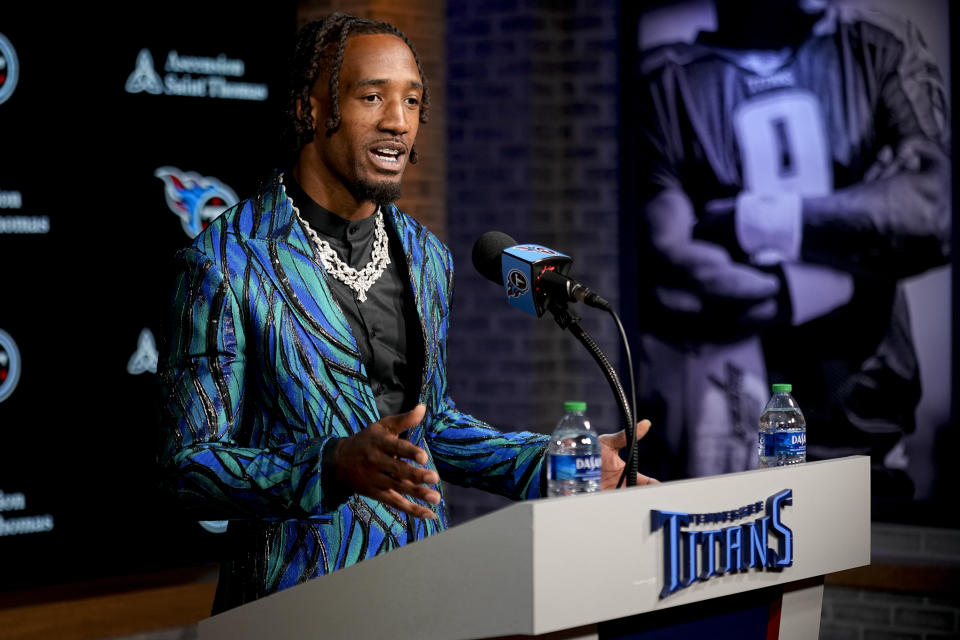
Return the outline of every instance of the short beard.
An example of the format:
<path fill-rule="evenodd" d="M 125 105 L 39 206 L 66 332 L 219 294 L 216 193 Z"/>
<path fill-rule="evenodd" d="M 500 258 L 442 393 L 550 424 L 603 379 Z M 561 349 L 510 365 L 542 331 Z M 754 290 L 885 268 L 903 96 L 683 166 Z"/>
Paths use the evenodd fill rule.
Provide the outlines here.
<path fill-rule="evenodd" d="M 371 201 L 378 206 L 385 206 L 395 201 L 401 197 L 401 182 L 374 182 L 364 179 L 359 179 L 354 185 L 352 190 L 358 202 Z"/>

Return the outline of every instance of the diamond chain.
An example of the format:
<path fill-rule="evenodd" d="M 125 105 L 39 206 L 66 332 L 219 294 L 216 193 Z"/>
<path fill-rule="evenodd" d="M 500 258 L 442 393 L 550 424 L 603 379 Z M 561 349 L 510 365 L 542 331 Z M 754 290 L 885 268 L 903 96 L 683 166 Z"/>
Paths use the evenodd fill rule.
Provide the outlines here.
<path fill-rule="evenodd" d="M 329 274 L 357 293 L 357 300 L 362 303 L 366 300 L 366 293 L 380 277 L 390 263 L 388 248 L 388 239 L 380 206 L 375 213 L 375 239 L 371 259 L 362 269 L 358 270 L 351 267 L 340 259 L 336 252 L 325 240 L 321 239 L 317 233 L 302 217 L 292 199 L 287 193 L 281 176 L 280 181 L 283 192 L 316 248 L 323 266 Z"/>

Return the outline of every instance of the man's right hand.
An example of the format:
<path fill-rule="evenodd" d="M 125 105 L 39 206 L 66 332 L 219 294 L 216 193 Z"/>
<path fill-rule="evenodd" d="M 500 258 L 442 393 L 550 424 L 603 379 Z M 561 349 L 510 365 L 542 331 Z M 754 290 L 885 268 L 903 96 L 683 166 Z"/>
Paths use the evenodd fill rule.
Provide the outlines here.
<path fill-rule="evenodd" d="M 440 500 L 439 492 L 428 487 L 439 483 L 439 476 L 435 471 L 414 467 L 408 460 L 424 466 L 428 461 L 427 452 L 405 440 L 400 439 L 399 435 L 420 423 L 425 416 L 425 406 L 421 404 L 407 413 L 384 417 L 353 435 L 340 439 L 333 457 L 337 480 L 349 491 L 370 497 L 416 517 L 435 519 L 437 515 L 428 508 L 416 504 L 403 496 L 412 496 L 437 505 Z"/>

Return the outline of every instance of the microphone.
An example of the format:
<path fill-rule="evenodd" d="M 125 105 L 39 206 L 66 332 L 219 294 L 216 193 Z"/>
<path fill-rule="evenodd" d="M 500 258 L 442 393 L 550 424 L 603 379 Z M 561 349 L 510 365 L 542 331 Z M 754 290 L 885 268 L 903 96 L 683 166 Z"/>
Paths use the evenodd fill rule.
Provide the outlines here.
<path fill-rule="evenodd" d="M 612 310 L 611 305 L 604 299 L 566 274 L 573 261 L 570 257 L 552 249 L 536 244 L 519 244 L 507 234 L 497 231 L 490 231 L 483 234 L 475 243 L 472 253 L 473 265 L 478 272 L 489 280 L 504 287 L 509 304 L 529 314 L 539 317 L 554 303 L 579 302 L 608 311 Z"/>

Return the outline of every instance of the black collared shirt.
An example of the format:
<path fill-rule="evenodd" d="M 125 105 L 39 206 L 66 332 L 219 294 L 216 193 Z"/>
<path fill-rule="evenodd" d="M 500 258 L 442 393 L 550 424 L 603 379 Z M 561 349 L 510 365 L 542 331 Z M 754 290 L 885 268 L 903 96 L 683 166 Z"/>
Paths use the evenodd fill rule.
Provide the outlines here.
<path fill-rule="evenodd" d="M 418 402 L 422 378 L 424 348 L 421 327 L 409 278 L 407 264 L 399 238 L 386 216 L 383 221 L 388 235 L 390 263 L 368 291 L 364 302 L 358 302 L 356 292 L 332 276 L 327 277 L 327 282 L 355 337 L 381 416 L 393 415 L 412 409 Z M 312 200 L 289 172 L 283 178 L 286 190 L 303 219 L 331 246 L 343 262 L 355 269 L 361 269 L 371 260 L 375 238 L 375 215 L 362 220 L 350 221 L 331 212 Z"/>

